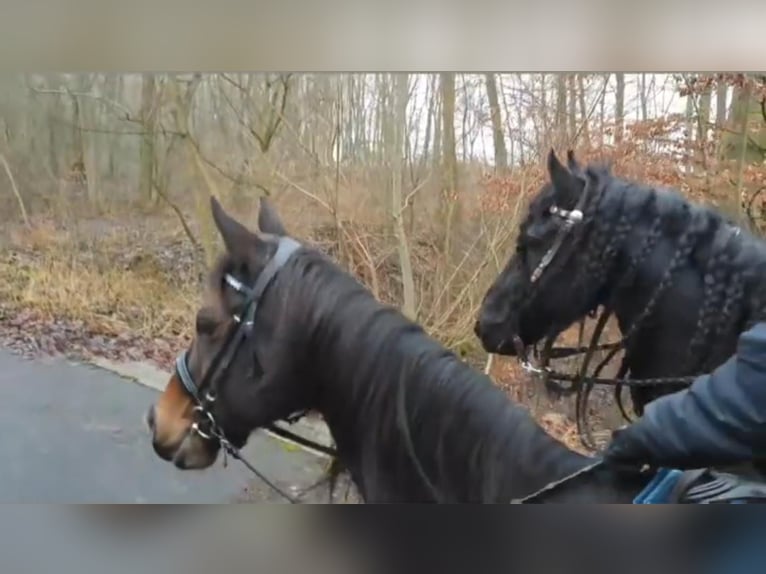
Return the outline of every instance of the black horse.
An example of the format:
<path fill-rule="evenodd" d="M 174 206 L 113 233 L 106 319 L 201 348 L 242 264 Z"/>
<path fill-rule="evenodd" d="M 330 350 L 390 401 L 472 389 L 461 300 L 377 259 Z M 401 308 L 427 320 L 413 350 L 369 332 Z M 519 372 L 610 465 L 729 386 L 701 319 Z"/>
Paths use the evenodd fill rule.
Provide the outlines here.
<path fill-rule="evenodd" d="M 258 232 L 251 232 L 224 212 L 216 200 L 212 201 L 213 217 L 226 246 L 226 253 L 212 272 L 205 305 L 197 312 L 195 340 L 177 363 L 177 370 L 147 417 L 157 454 L 182 469 L 202 469 L 214 464 L 223 444 L 242 448 L 251 432 L 295 413 L 314 409 L 324 417 L 335 440 L 339 462 L 349 472 L 365 502 L 508 502 L 589 467 L 595 460 L 577 453 L 547 434 L 521 406 L 513 403 L 489 378 L 469 367 L 396 310 L 377 301 L 366 288 L 323 255 L 290 239 L 272 207 L 264 200 L 261 207 Z M 602 465 L 580 475 L 546 497 L 548 501 L 630 502 L 651 478 L 643 473 L 622 473 Z"/>
<path fill-rule="evenodd" d="M 551 150 L 547 163 L 550 178 L 530 203 L 527 217 L 520 227 L 515 253 L 485 296 L 475 330 L 487 352 L 516 355 L 515 336 L 525 347 L 557 335 L 601 306 L 615 314 L 626 344 L 623 365 L 631 379 L 678 377 L 709 372 L 733 354 L 739 333 L 766 315 L 766 243 L 710 208 L 692 204 L 675 191 L 634 183 L 613 175 L 607 166 L 590 165 L 583 169 L 568 151 L 568 170 Z M 630 387 L 634 410 L 641 415 L 646 404 L 661 395 L 678 390 L 678 384 Z M 564 226 L 569 227 L 570 235 L 554 249 Z"/>

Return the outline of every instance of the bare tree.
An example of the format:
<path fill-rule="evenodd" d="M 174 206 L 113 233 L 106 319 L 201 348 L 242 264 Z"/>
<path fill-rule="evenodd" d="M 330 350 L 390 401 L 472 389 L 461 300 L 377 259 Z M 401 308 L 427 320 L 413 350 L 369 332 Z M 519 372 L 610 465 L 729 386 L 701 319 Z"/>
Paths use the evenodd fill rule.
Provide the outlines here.
<path fill-rule="evenodd" d="M 591 144 L 590 139 L 589 116 L 590 114 L 586 106 L 585 91 L 584 74 L 577 74 L 577 92 L 580 110 L 581 126 L 582 139 L 585 141 L 587 146 Z"/>
<path fill-rule="evenodd" d="M 442 125 L 443 155 L 442 159 L 443 189 L 443 212 L 444 218 L 443 241 L 445 254 L 450 252 L 450 237 L 452 224 L 457 210 L 457 160 L 454 121 L 455 123 L 455 73 L 441 73 L 440 78 L 442 109 Z"/>
<path fill-rule="evenodd" d="M 601 96 L 599 100 L 599 125 L 600 129 L 599 140 L 599 144 L 603 146 L 605 133 L 604 128 L 606 119 L 605 114 L 606 92 L 609 85 L 610 78 L 610 74 L 608 73 L 603 75 L 603 88 Z"/>
<path fill-rule="evenodd" d="M 556 77 L 556 125 L 554 131 L 554 137 L 557 144 L 560 145 L 568 139 L 567 126 L 567 102 L 566 79 L 566 75 L 560 72 Z"/>
<path fill-rule="evenodd" d="M 2 163 L 4 169 L 19 207 L 23 222 L 28 227 L 30 226 L 30 222 L 25 204 L 24 203 L 22 196 L 16 184 L 16 182 L 10 167 L 4 155 L 0 154 L 0 163 Z"/>
<path fill-rule="evenodd" d="M 577 94 L 575 78 L 575 74 L 567 74 L 568 90 L 568 144 L 571 145 L 575 144 L 578 135 L 577 120 Z"/>
<path fill-rule="evenodd" d="M 717 129 L 722 129 L 726 126 L 727 118 L 727 99 L 729 87 L 726 83 L 721 81 L 717 83 L 716 90 L 716 118 L 715 120 Z"/>
<path fill-rule="evenodd" d="M 697 129 L 696 146 L 697 164 L 707 170 L 707 148 L 709 131 L 712 96 L 712 87 L 708 86 L 699 95 L 697 101 Z"/>
<path fill-rule="evenodd" d="M 485 82 L 490 111 L 493 139 L 495 170 L 502 172 L 508 168 L 508 158 L 502 124 L 502 121 L 495 75 L 488 72 L 485 76 Z"/>
<path fill-rule="evenodd" d="M 201 74 L 196 74 L 190 79 L 181 80 L 178 76 L 168 79 L 167 86 L 172 99 L 172 113 L 177 130 L 188 144 L 188 150 L 200 175 L 206 184 L 206 188 L 194 188 L 196 218 L 200 226 L 200 240 L 206 263 L 211 266 L 214 261 L 216 254 L 217 238 L 209 207 L 209 197 L 213 196 L 221 200 L 221 193 L 211 175 L 208 167 L 203 159 L 196 141 L 191 131 L 189 121 L 193 99 L 201 80 Z"/>
<path fill-rule="evenodd" d="M 685 116 L 685 141 L 686 151 L 684 159 L 684 163 L 687 169 L 691 171 L 693 168 L 690 151 L 693 147 L 694 133 L 693 125 L 694 113 L 694 97 L 693 93 L 689 93 L 686 97 Z"/>
<path fill-rule="evenodd" d="M 415 298 L 415 287 L 409 245 L 404 222 L 404 213 L 406 206 L 402 191 L 402 186 L 405 179 L 405 164 L 403 159 L 405 146 L 405 140 L 408 136 L 407 130 L 408 74 L 395 74 L 393 84 L 393 112 L 390 124 L 389 148 L 391 169 L 391 179 L 392 216 L 397 243 L 403 296 L 402 301 L 402 312 L 412 320 L 416 319 L 417 304 Z"/>
<path fill-rule="evenodd" d="M 614 138 L 616 143 L 621 143 L 623 140 L 625 116 L 625 73 L 616 73 L 615 76 L 616 81 L 615 98 L 615 125 Z"/>
<path fill-rule="evenodd" d="M 648 99 L 646 79 L 646 74 L 642 72 L 639 76 L 639 89 L 640 111 L 641 112 L 640 119 L 645 122 L 648 118 Z"/>
<path fill-rule="evenodd" d="M 140 159 L 139 190 L 141 197 L 148 199 L 151 203 L 155 203 L 157 198 L 155 191 L 154 179 L 156 158 L 155 149 L 156 105 L 156 93 L 155 78 L 153 73 L 143 73 L 142 78 L 142 87 L 140 117 L 142 130 L 140 149 Z"/>

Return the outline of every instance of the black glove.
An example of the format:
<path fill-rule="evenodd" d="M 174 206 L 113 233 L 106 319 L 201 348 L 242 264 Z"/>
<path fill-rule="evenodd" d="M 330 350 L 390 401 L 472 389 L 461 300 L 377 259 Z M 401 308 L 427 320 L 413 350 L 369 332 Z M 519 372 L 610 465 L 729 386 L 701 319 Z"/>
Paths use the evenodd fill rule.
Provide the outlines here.
<path fill-rule="evenodd" d="M 656 452 L 648 448 L 646 443 L 640 436 L 643 429 L 636 424 L 613 431 L 611 441 L 602 455 L 605 463 L 619 469 L 635 470 L 647 465 L 656 468 L 662 467 L 679 469 L 683 470 L 701 468 L 732 463 L 729 461 L 721 461 L 713 460 L 709 457 L 694 456 L 690 454 L 686 456 L 679 456 L 676 452 L 671 459 L 664 452 Z"/>
<path fill-rule="evenodd" d="M 611 441 L 603 453 L 603 459 L 605 463 L 617 467 L 621 467 L 633 470 L 638 469 L 645 465 L 653 462 L 652 453 L 647 450 L 644 443 L 636 439 L 634 429 L 631 425 L 614 431 L 612 435 Z"/>

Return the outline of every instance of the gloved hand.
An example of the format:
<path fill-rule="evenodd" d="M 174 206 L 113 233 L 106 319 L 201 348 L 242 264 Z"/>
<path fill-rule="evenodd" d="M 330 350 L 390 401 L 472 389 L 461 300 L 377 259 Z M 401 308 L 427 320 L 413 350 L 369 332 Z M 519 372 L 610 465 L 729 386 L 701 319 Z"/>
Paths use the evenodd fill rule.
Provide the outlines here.
<path fill-rule="evenodd" d="M 685 470 L 728 464 L 732 461 L 718 461 L 708 456 L 704 457 L 696 456 L 691 453 L 682 454 L 676 451 L 665 452 L 665 450 L 651 449 L 644 438 L 644 429 L 638 420 L 638 422 L 614 431 L 610 442 L 602 455 L 604 462 L 619 470 L 634 471 L 646 465 L 656 468 L 664 467 Z"/>
<path fill-rule="evenodd" d="M 644 442 L 639 440 L 635 436 L 636 433 L 633 424 L 613 431 L 611 441 L 605 450 L 602 456 L 605 463 L 617 467 L 621 467 L 633 470 L 640 468 L 646 464 L 654 463 L 652 454 L 646 447 Z"/>

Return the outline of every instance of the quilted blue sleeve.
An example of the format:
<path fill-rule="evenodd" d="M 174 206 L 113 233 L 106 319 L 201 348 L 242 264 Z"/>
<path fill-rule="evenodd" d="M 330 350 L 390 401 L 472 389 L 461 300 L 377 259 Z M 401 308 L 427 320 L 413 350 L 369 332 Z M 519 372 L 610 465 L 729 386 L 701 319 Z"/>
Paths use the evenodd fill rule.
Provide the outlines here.
<path fill-rule="evenodd" d="M 740 336 L 736 354 L 712 373 L 699 378 L 687 389 L 660 398 L 647 405 L 644 415 L 631 429 L 631 440 L 641 443 L 644 449 L 651 454 L 655 462 L 680 466 L 698 466 L 735 464 L 766 456 L 766 323 L 760 323 Z"/>

